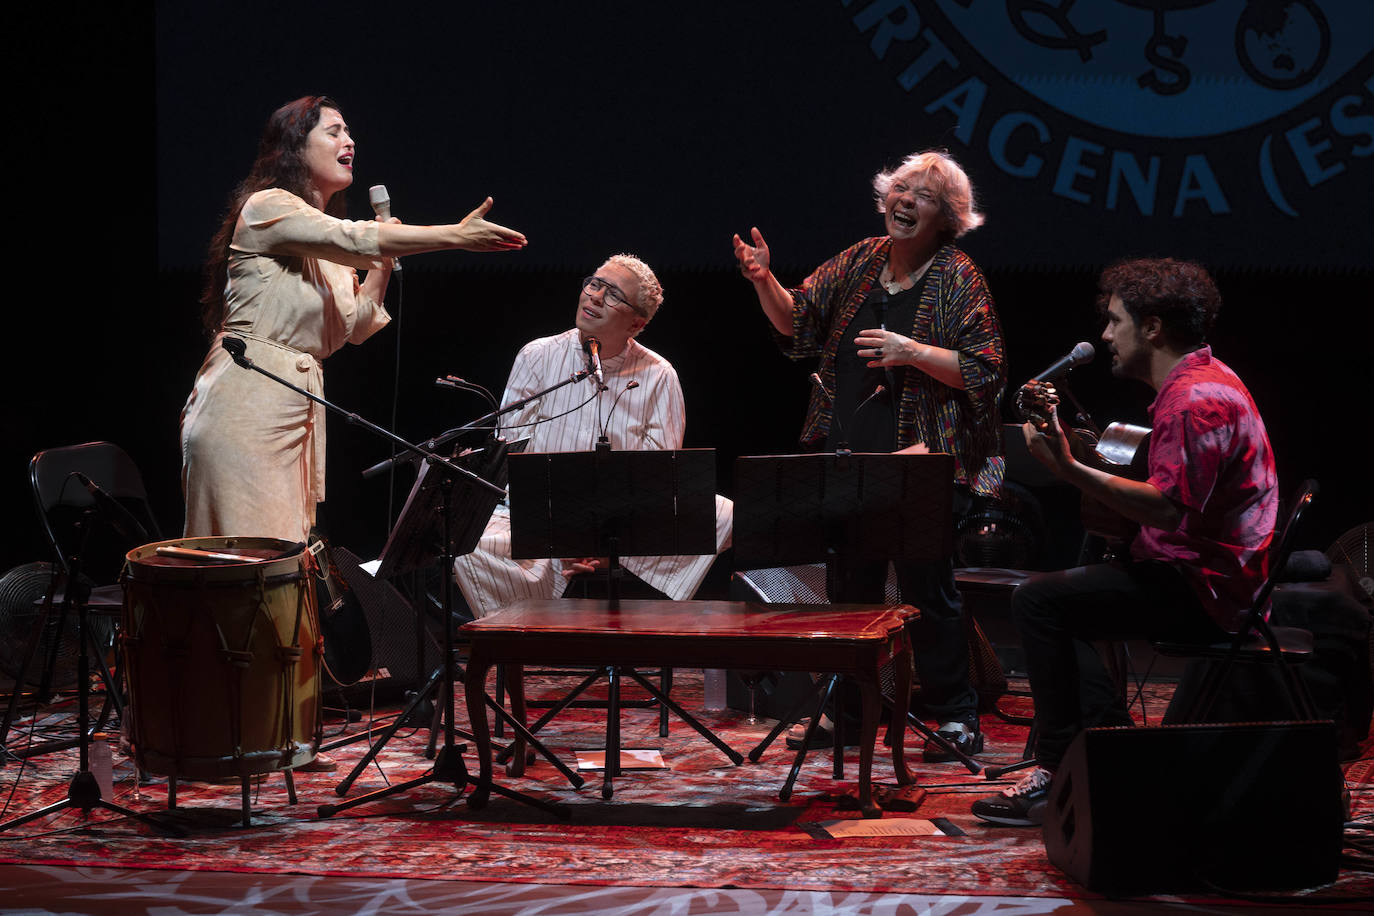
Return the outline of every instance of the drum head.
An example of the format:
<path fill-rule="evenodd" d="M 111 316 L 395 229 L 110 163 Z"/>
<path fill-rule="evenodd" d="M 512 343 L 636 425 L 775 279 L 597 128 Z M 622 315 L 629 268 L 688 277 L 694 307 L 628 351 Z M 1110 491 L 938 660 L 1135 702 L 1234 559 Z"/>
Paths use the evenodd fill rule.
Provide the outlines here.
<path fill-rule="evenodd" d="M 129 579 L 148 582 L 193 582 L 202 583 L 218 581 L 239 582 L 247 575 L 254 578 L 260 569 L 269 578 L 300 573 L 299 558 L 306 548 L 303 543 L 263 537 L 198 537 L 175 539 L 147 544 L 129 551 L 126 557 Z"/>

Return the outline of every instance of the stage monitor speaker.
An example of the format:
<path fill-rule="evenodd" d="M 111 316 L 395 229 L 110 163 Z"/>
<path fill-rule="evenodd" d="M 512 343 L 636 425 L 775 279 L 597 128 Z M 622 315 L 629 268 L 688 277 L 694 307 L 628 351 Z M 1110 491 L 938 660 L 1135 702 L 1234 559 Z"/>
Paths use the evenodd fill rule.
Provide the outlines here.
<path fill-rule="evenodd" d="M 325 692 L 340 695 L 352 705 L 366 705 L 373 696 L 380 701 L 394 701 L 402 698 L 406 691 L 416 690 L 423 685 L 442 660 L 442 623 L 431 618 L 428 614 L 418 615 L 410 602 L 388 581 L 376 579 L 362 567 L 360 560 L 347 549 L 333 547 L 332 555 L 340 575 L 355 595 L 365 614 L 371 643 L 372 670 L 366 678 L 347 686 L 328 683 Z"/>
<path fill-rule="evenodd" d="M 1051 863 L 1088 888 L 1111 895 L 1152 894 L 1191 890 L 1274 890 L 1317 886 L 1336 879 L 1343 832 L 1342 778 L 1332 722 L 1274 722 L 1087 729 L 1072 742 L 1051 785 L 1043 824 L 1046 852 Z"/>

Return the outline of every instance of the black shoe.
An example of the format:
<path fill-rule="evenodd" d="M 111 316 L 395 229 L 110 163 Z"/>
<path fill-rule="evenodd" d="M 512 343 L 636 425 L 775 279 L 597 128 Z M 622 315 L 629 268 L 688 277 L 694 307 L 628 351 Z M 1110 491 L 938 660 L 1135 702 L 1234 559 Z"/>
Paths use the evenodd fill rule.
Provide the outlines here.
<path fill-rule="evenodd" d="M 993 824 L 1012 826 L 1037 826 L 1042 824 L 1053 773 L 1037 766 L 1012 786 L 995 795 L 976 800 L 970 808 L 973 814 Z"/>
<path fill-rule="evenodd" d="M 982 752 L 984 748 L 984 739 L 981 731 L 976 728 L 970 731 L 952 731 L 940 730 L 935 733 L 948 741 L 966 755 L 971 756 Z M 924 762 L 933 763 L 946 762 L 959 759 L 936 741 L 926 739 L 922 757 Z"/>

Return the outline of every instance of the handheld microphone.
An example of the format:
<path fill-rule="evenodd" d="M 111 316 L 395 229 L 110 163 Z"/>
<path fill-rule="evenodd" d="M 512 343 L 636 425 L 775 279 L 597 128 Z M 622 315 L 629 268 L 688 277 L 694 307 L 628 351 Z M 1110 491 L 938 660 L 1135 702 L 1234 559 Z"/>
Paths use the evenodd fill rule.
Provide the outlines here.
<path fill-rule="evenodd" d="M 599 354 L 600 343 L 596 337 L 590 337 L 585 340 L 583 347 L 588 356 L 591 370 L 599 386 L 604 389 L 604 376 Z"/>
<path fill-rule="evenodd" d="M 1045 382 L 1059 378 L 1075 367 L 1086 364 L 1092 361 L 1095 355 L 1095 349 L 1091 343 L 1084 341 L 1075 344 L 1069 353 L 1052 364 L 1039 374 L 1033 376 L 1034 380 Z"/>
<path fill-rule="evenodd" d="M 379 221 L 385 222 L 391 220 L 391 204 L 388 191 L 384 185 L 379 184 L 369 187 L 369 200 L 376 216 Z M 401 271 L 400 258 L 391 258 L 393 271 Z"/>
<path fill-rule="evenodd" d="M 128 509 L 102 488 L 80 471 L 73 471 L 73 475 L 88 491 L 92 497 L 98 511 L 119 535 L 131 541 L 135 541 L 141 544 L 148 542 L 149 538 L 146 529 Z"/>
<path fill-rule="evenodd" d="M 246 342 L 240 338 L 226 336 L 221 339 L 221 345 L 231 356 L 236 364 L 244 368 L 252 368 L 251 361 L 246 358 Z"/>

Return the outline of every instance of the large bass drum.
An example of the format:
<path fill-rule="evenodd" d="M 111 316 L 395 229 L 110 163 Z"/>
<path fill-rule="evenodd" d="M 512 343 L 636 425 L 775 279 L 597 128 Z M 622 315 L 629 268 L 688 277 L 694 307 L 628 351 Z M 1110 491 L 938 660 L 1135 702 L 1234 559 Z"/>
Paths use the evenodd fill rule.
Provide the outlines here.
<path fill-rule="evenodd" d="M 278 539 L 246 537 L 181 538 L 144 545 L 126 555 L 122 644 L 131 699 L 132 743 L 136 764 L 147 772 L 196 780 L 244 777 L 300 766 L 314 759 L 323 733 L 319 674 L 322 648 L 313 581 L 315 559 L 303 546 Z"/>

